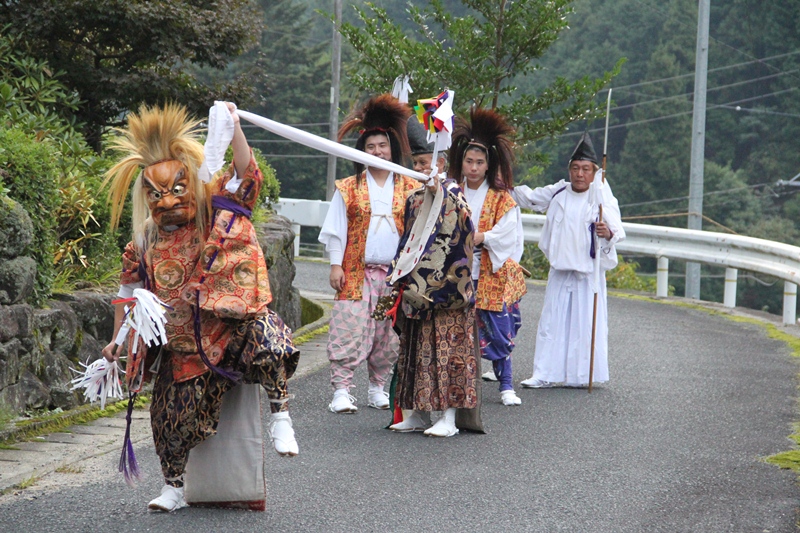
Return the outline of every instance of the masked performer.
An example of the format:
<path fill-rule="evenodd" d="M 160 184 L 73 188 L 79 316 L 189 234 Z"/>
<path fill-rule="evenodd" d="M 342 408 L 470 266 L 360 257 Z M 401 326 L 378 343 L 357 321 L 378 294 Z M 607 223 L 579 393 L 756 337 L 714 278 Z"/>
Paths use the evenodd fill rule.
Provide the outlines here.
<path fill-rule="evenodd" d="M 476 286 L 476 307 L 482 357 L 491 361 L 498 380 L 502 403 L 509 406 L 522 403 L 513 388 L 511 357 L 515 338 L 521 323 L 519 301 L 527 291 L 521 268 L 515 259 L 518 255 L 518 208 L 509 191 L 513 186 L 512 174 L 513 146 L 510 137 L 514 131 L 500 115 L 493 111 L 473 108 L 470 114 L 470 122 L 458 121 L 453 137 L 453 145 L 450 156 L 450 176 L 460 181 L 472 213 L 472 220 L 476 229 L 475 238 L 476 251 L 472 265 L 472 276 Z"/>
<path fill-rule="evenodd" d="M 607 307 L 605 271 L 614 268 L 617 263 L 615 244 L 625 238 L 618 203 L 607 183 L 603 183 L 598 171 L 597 158 L 590 137 L 585 133 L 571 156 L 568 168 L 570 180 L 534 189 L 523 186 L 515 187 L 514 193 L 521 206 L 547 213 L 539 246 L 550 263 L 545 300 L 537 332 L 533 377 L 520 383 L 527 388 L 545 388 L 562 384 L 572 387 L 588 386 L 594 299 L 594 285 L 595 254 L 599 253 L 599 282 L 593 383 L 608 382 Z M 599 220 L 598 203 L 603 205 L 603 220 Z M 599 238 L 599 250 L 595 250 L 595 233 Z"/>
<path fill-rule="evenodd" d="M 155 446 L 166 482 L 159 497 L 149 503 L 150 510 L 174 511 L 186 505 L 183 493 L 183 476 L 190 449 L 216 433 L 223 394 L 239 381 L 261 384 L 267 391 L 271 407 L 270 434 L 277 453 L 296 456 L 298 449 L 288 411 L 286 381 L 296 369 L 299 354 L 292 344 L 291 333 L 278 316 L 266 307 L 271 300 L 266 265 L 249 216 L 256 202 L 263 179 L 240 126 L 233 104 L 226 104 L 231 116 L 225 115 L 233 131 L 233 163 L 227 171 L 207 185 L 198 180 L 198 170 L 204 158 L 204 148 L 197 140 L 199 121 L 190 119 L 185 109 L 177 105 L 141 109 L 128 117 L 128 124 L 114 144 L 124 157 L 108 171 L 107 182 L 111 181 L 112 225 L 118 224 L 131 181 L 135 178 L 131 194 L 133 203 L 132 239 L 123 255 L 120 296 L 127 299 L 137 289 L 146 289 L 170 306 L 167 315 L 167 344 L 148 350 L 140 340 L 135 352 L 132 333 L 128 340 L 127 378 L 129 390 L 136 393 L 153 374 L 155 378 L 150 414 Z M 107 360 L 118 357 L 122 347 L 112 342 L 102 350 Z M 115 339 L 125 312 L 121 304 L 116 309 Z"/>
<path fill-rule="evenodd" d="M 403 228 L 405 200 L 410 191 L 420 186 L 414 179 L 355 163 L 355 175 L 339 181 L 319 237 L 330 255 L 330 284 L 337 294 L 331 316 L 327 349 L 334 395 L 328 409 L 335 413 L 353 413 L 357 411 L 356 400 L 350 393 L 355 368 L 366 360 L 369 374 L 368 405 L 378 409 L 389 409 L 389 400 L 385 387 L 398 353 L 398 340 L 389 323 L 370 318 L 378 299 L 390 291 L 385 282 L 387 270 L 394 257 Z M 405 125 L 411 110 L 391 95 L 385 94 L 371 98 L 344 123 L 339 132 L 340 140 L 355 128 L 360 131 L 355 147 L 379 158 L 399 164 L 409 152 Z"/>

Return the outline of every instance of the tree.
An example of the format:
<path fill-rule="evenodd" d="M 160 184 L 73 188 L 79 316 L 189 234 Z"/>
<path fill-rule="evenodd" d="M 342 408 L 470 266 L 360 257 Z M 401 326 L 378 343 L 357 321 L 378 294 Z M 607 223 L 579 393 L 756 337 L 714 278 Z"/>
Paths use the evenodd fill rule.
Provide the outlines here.
<path fill-rule="evenodd" d="M 260 98 L 252 110 L 257 113 L 288 124 L 306 124 L 301 127 L 327 138 L 330 90 L 330 41 L 309 42 L 308 36 L 313 22 L 306 7 L 296 0 L 261 0 L 265 24 L 261 39 L 260 53 L 263 58 L 261 62 L 267 75 L 265 82 L 255 88 Z M 265 152 L 275 154 L 270 160 L 281 183 L 284 196 L 325 199 L 326 157 L 318 152 L 278 137 L 258 128 L 248 131 L 248 138 Z M 270 21 L 283 21 L 280 26 L 272 25 Z"/>
<path fill-rule="evenodd" d="M 470 10 L 466 16 L 453 16 L 439 0 L 432 0 L 424 11 L 410 4 L 407 12 L 416 29 L 416 40 L 392 21 L 384 9 L 368 2 L 369 11 L 355 8 L 363 27 L 342 23 L 341 33 L 356 51 L 357 58 L 348 70 L 352 81 L 364 91 L 385 92 L 396 76 L 407 74 L 412 76 L 415 94 L 431 97 L 445 86 L 456 91 L 456 104 L 461 112 L 474 105 L 496 109 L 507 116 L 517 126 L 519 142 L 524 144 L 560 133 L 573 121 L 597 116 L 604 111 L 595 104 L 595 94 L 619 72 L 622 60 L 600 78 L 591 79 L 587 75 L 571 82 L 561 76 L 535 94 L 517 92 L 517 81 L 537 72 L 537 61 L 567 26 L 571 0 L 460 0 Z"/>
<path fill-rule="evenodd" d="M 119 124 L 126 112 L 140 103 L 155 103 L 170 100 L 180 101 L 196 112 L 205 112 L 209 102 L 218 99 L 248 100 L 253 94 L 243 78 L 236 79 L 214 86 L 203 85 L 187 72 L 186 64 L 207 65 L 214 68 L 223 68 L 230 58 L 246 50 L 259 35 L 260 23 L 251 0 L 212 0 L 157 2 L 140 0 L 0 0 L 0 25 L 9 25 L 36 58 L 46 60 L 53 69 L 63 71 L 62 82 L 80 96 L 81 103 L 75 117 L 83 124 L 88 142 L 99 152 L 103 132 L 107 126 Z"/>

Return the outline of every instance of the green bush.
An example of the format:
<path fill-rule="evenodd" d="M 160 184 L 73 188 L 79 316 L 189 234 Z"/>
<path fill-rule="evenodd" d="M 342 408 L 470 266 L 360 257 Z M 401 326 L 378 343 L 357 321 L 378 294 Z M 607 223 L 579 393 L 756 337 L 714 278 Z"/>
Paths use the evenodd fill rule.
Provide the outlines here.
<path fill-rule="evenodd" d="M 57 165 L 58 151 L 51 141 L 38 141 L 31 136 L 15 128 L 7 128 L 0 126 L 0 172 L 4 186 L 8 191 L 8 196 L 17 201 L 28 211 L 34 226 L 35 233 L 33 242 L 26 254 L 34 257 L 38 264 L 36 283 L 31 303 L 40 304 L 49 296 L 54 276 L 53 255 L 56 248 L 57 211 L 61 203 L 58 182 L 59 171 Z"/>
<path fill-rule="evenodd" d="M 656 279 L 651 277 L 646 278 L 638 275 L 636 271 L 639 267 L 638 262 L 626 262 L 620 254 L 618 264 L 616 268 L 606 273 L 607 288 L 639 291 L 652 293 L 656 293 Z M 669 294 L 674 294 L 674 287 L 669 287 Z"/>

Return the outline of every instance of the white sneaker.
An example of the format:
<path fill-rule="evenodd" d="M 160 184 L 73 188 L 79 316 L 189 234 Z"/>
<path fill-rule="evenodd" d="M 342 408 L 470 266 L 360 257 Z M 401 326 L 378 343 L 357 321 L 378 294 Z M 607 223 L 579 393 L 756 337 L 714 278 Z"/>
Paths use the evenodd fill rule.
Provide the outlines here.
<path fill-rule="evenodd" d="M 449 408 L 443 413 L 441 418 L 430 428 L 424 431 L 424 435 L 435 437 L 449 437 L 458 434 L 459 430 L 455 427 L 455 420 L 456 408 Z"/>
<path fill-rule="evenodd" d="M 516 394 L 514 390 L 506 390 L 501 392 L 501 398 L 503 405 L 508 406 L 512 406 L 521 405 L 521 400 Z"/>
<path fill-rule="evenodd" d="M 494 382 L 498 381 L 498 379 L 495 374 L 493 370 L 491 370 L 481 375 L 482 380 L 486 381 L 490 381 Z"/>
<path fill-rule="evenodd" d="M 170 485 L 165 485 L 162 489 L 159 497 L 149 502 L 148 507 L 150 510 L 157 511 L 171 512 L 188 506 L 184 498 L 184 491 L 183 487 L 178 488 Z"/>
<path fill-rule="evenodd" d="M 389 394 L 381 386 L 370 384 L 368 400 L 368 406 L 381 410 L 385 410 L 389 409 Z"/>
<path fill-rule="evenodd" d="M 430 416 L 430 412 L 417 411 L 415 410 L 401 422 L 389 426 L 389 429 L 398 432 L 411 432 L 424 431 L 431 427 Z"/>
<path fill-rule="evenodd" d="M 299 454 L 299 449 L 293 428 L 293 424 L 288 412 L 272 413 L 269 429 L 269 433 L 275 450 L 280 456 L 295 456 Z"/>
<path fill-rule="evenodd" d="M 329 410 L 334 413 L 341 414 L 349 414 L 356 413 L 358 409 L 355 405 L 356 401 L 356 398 L 350 395 L 347 389 L 337 389 L 334 394 L 333 400 L 329 406 Z"/>
<path fill-rule="evenodd" d="M 521 382 L 522 388 L 552 388 L 557 386 L 558 384 L 554 382 L 549 382 L 538 379 L 531 378 Z"/>

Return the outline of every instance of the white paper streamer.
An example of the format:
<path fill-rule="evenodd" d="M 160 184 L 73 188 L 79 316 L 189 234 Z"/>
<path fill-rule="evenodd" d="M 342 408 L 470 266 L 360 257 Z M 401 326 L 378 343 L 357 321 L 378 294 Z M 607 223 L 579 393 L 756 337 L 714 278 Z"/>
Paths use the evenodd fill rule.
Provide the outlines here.
<path fill-rule="evenodd" d="M 225 153 L 232 140 L 234 133 L 234 120 L 225 102 L 215 101 L 214 105 L 209 109 L 208 128 L 206 141 L 204 147 L 204 154 L 205 158 L 198 172 L 198 176 L 204 183 L 208 183 L 217 172 L 223 168 Z"/>
<path fill-rule="evenodd" d="M 440 106 L 434 113 L 433 117 L 440 120 L 445 126 L 441 132 L 432 133 L 428 131 L 428 142 L 435 142 L 435 153 L 441 152 L 450 148 L 454 121 L 453 122 L 454 113 L 452 108 L 454 100 L 454 91 L 447 89 L 447 95 L 444 102 Z"/>
<path fill-rule="evenodd" d="M 401 75 L 396 78 L 394 82 L 392 92 L 391 94 L 402 103 L 408 103 L 409 99 L 409 94 L 413 92 L 409 82 L 410 82 L 410 75 Z"/>
<path fill-rule="evenodd" d="M 84 398 L 91 403 L 99 401 L 103 410 L 109 398 L 123 399 L 123 393 L 120 375 L 125 373 L 119 367 L 116 361 L 109 361 L 102 357 L 88 365 L 81 363 L 85 370 L 70 369 L 78 375 L 75 379 L 71 380 L 72 386 L 71 390 L 84 389 Z"/>
<path fill-rule="evenodd" d="M 410 177 L 422 182 L 428 182 L 429 176 L 409 169 L 402 166 L 355 149 L 315 135 L 248 112 L 239 110 L 238 115 L 243 119 L 282 137 L 326 153 L 352 161 L 361 163 L 370 167 L 386 170 L 396 174 Z"/>
<path fill-rule="evenodd" d="M 130 307 L 125 307 L 126 318 L 115 340 L 116 345 L 122 345 L 129 330 L 133 329 L 135 333 L 131 350 L 133 354 L 137 353 L 138 341 L 140 337 L 148 347 L 154 345 L 165 345 L 168 341 L 165 328 L 167 322 L 166 311 L 169 307 L 148 290 L 141 288 L 133 289 L 133 297 L 137 301 Z"/>

